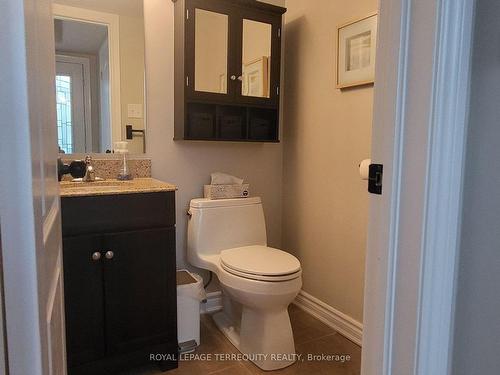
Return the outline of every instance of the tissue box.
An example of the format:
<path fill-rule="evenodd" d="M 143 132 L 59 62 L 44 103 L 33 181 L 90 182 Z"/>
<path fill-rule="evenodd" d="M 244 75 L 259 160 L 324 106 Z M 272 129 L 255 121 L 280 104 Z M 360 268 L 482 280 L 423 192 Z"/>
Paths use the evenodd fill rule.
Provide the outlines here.
<path fill-rule="evenodd" d="M 215 199 L 241 198 L 249 197 L 249 184 L 243 184 L 241 185 L 204 185 L 204 198 Z"/>

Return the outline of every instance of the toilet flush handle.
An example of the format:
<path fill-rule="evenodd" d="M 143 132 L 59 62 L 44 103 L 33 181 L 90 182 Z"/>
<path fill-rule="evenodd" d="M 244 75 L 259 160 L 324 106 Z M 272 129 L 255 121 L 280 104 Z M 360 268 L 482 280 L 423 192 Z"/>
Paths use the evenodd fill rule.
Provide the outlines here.
<path fill-rule="evenodd" d="M 190 220 L 192 216 L 192 215 L 191 211 L 188 209 L 186 213 L 189 218 Z"/>

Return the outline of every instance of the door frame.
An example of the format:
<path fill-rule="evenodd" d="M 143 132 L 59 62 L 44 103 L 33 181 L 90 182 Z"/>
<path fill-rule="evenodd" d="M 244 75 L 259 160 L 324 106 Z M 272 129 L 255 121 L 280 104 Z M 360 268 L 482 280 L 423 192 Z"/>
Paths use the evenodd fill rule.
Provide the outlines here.
<path fill-rule="evenodd" d="M 120 27 L 119 16 L 115 14 L 75 7 L 58 4 L 52 4 L 52 10 L 55 19 L 71 20 L 90 23 L 95 23 L 107 26 L 108 30 L 109 62 L 110 92 L 110 119 L 112 135 L 112 142 L 120 141 L 125 137 L 122 136 L 121 113 L 121 95 L 120 62 Z"/>
<path fill-rule="evenodd" d="M 91 90 L 90 86 L 91 82 L 90 62 L 88 58 L 84 57 L 67 55 L 61 53 L 56 55 L 56 64 L 59 62 L 64 63 L 68 63 L 82 65 L 83 71 L 83 86 L 84 106 L 83 110 L 84 114 L 85 136 L 85 153 L 92 152 L 93 147 L 92 146 L 93 142 L 92 133 L 92 109 Z M 57 76 L 57 69 L 56 74 Z"/>
<path fill-rule="evenodd" d="M 452 349 L 455 285 L 460 232 L 461 205 L 468 113 L 467 109 L 470 79 L 471 41 L 474 18 L 474 0 L 440 0 L 436 1 L 380 0 L 379 23 L 372 150 L 381 150 L 379 142 L 384 144 L 386 160 L 371 157 L 374 163 L 384 163 L 384 195 L 370 197 L 370 214 L 366 260 L 362 375 L 403 373 L 420 374 L 449 374 Z M 430 22 L 432 37 L 422 42 L 422 31 Z M 417 137 L 411 138 L 416 132 L 408 127 L 416 123 L 421 129 Z M 422 215 L 417 215 L 407 206 L 418 206 Z M 415 277 L 409 279 L 407 269 L 414 269 Z M 419 84 L 418 79 L 428 79 L 428 85 Z M 424 110 L 416 114 L 415 108 L 423 106 Z M 415 142 L 422 141 L 422 147 L 415 147 Z M 423 194 L 411 196 L 417 189 Z M 380 137 L 385 126 L 385 139 Z M 412 259 L 417 261 L 413 264 L 407 264 Z M 414 167 L 418 176 L 412 175 Z"/>

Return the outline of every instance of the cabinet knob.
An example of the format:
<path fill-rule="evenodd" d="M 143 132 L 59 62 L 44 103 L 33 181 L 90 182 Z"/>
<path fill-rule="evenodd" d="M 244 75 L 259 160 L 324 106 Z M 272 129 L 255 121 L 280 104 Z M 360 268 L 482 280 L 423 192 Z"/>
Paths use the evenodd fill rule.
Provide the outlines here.
<path fill-rule="evenodd" d="M 93 261 L 97 261 L 100 260 L 101 256 L 101 253 L 99 252 L 95 252 L 91 255 L 93 256 L 91 257 Z"/>
<path fill-rule="evenodd" d="M 241 75 L 237 77 L 238 80 L 242 82 L 243 80 L 243 75 L 242 77 Z"/>
<path fill-rule="evenodd" d="M 234 81 L 237 79 L 236 75 L 231 75 L 230 78 L 233 82 Z"/>
<path fill-rule="evenodd" d="M 105 254 L 106 259 L 112 259 L 114 256 L 114 252 L 112 251 L 107 251 Z"/>

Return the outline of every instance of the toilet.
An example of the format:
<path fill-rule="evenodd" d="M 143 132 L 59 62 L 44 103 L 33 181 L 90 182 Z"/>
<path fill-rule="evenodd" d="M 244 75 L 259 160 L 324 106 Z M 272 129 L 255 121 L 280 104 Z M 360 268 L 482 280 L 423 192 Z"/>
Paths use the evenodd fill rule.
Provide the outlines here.
<path fill-rule="evenodd" d="M 294 363 L 296 359 L 293 335 L 287 308 L 301 289 L 302 283 L 300 262 L 292 255 L 281 250 L 268 247 L 263 207 L 260 197 L 212 200 L 201 198 L 190 201 L 187 246 L 188 261 L 194 266 L 214 272 L 219 279 L 223 292 L 223 309 L 212 317 L 220 330 L 234 346 L 250 360 L 263 370 L 274 370 L 286 367 Z"/>

